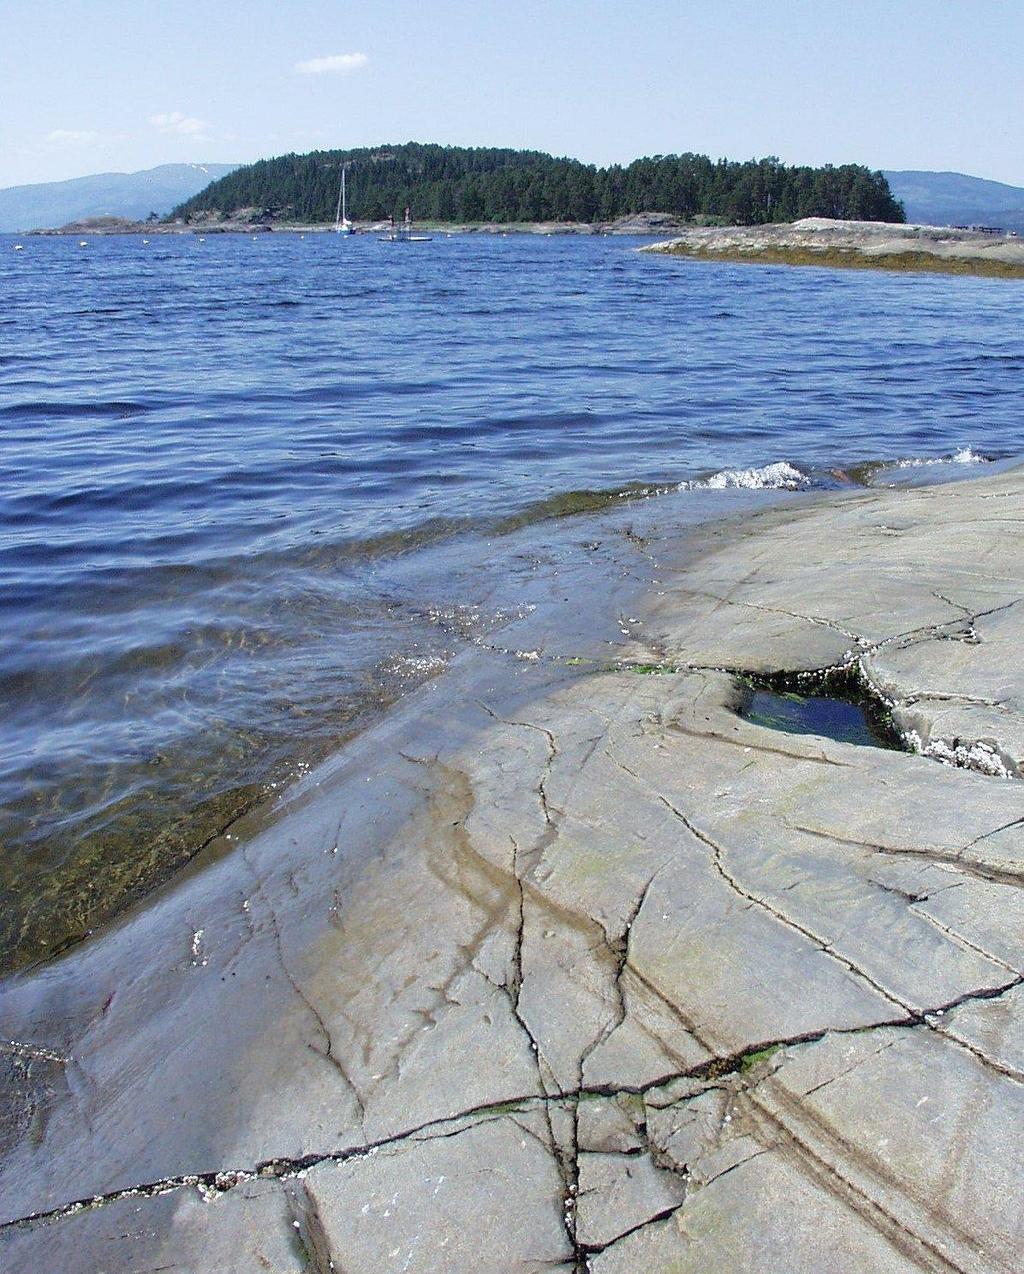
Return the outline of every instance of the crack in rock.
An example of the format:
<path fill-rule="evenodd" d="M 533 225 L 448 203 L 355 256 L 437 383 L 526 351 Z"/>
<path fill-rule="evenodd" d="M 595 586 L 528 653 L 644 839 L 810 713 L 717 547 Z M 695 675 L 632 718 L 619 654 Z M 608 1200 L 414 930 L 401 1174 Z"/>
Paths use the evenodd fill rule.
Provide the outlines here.
<path fill-rule="evenodd" d="M 51 1061 L 63 1066 L 68 1066 L 74 1063 L 73 1057 L 61 1053 L 47 1047 L 24 1041 L 9 1039 L 0 1041 L 0 1053 L 23 1059 Z"/>
<path fill-rule="evenodd" d="M 605 943 L 615 960 L 612 983 L 615 993 L 615 1002 L 612 1016 L 582 1053 L 579 1062 L 579 1077 L 582 1085 L 587 1062 L 596 1049 L 603 1045 L 626 1019 L 627 1011 L 622 984 L 622 979 L 629 964 L 630 946 L 633 928 L 639 917 L 655 880 L 668 864 L 664 863 L 650 876 L 626 918 L 623 930 L 618 939 L 612 939 L 605 933 Z"/>
<path fill-rule="evenodd" d="M 800 762 L 839 768 L 852 768 L 850 763 L 831 758 L 825 754 L 815 755 L 757 743 L 747 738 L 731 738 L 713 730 L 705 731 L 686 726 L 678 721 L 673 721 L 667 728 L 673 732 L 689 737 L 718 742 L 746 751 L 780 756 Z"/>
<path fill-rule="evenodd" d="M 671 1218 L 685 1206 L 685 1202 L 674 1204 L 637 1223 L 603 1243 L 583 1243 L 579 1245 L 585 1261 L 584 1269 L 585 1273 L 591 1270 L 589 1258 L 602 1254 L 632 1235 L 650 1226 Z"/>
<path fill-rule="evenodd" d="M 1024 883 L 1024 868 L 1018 869 L 991 861 L 963 857 L 964 852 L 987 837 L 1013 826 L 1024 820 L 1015 821 L 984 835 L 957 850 L 945 850 L 934 847 L 895 846 L 843 836 L 784 820 L 784 825 L 790 829 L 816 838 L 885 856 L 918 858 L 952 867 L 959 871 L 991 883 L 996 883 L 1020 888 Z"/>
<path fill-rule="evenodd" d="M 936 1274 L 972 1274 L 974 1258 L 984 1249 L 979 1237 L 960 1226 L 942 1200 L 910 1195 L 898 1174 L 871 1152 L 859 1148 L 829 1124 L 828 1119 L 806 1103 L 807 1094 L 797 1095 L 774 1083 L 769 1099 L 751 1093 L 747 1115 L 761 1144 L 777 1149 L 827 1194 L 862 1219 L 913 1263 Z M 954 1259 L 940 1245 L 941 1240 L 969 1250 L 973 1261 L 969 1266 Z M 920 1213 L 917 1226 L 896 1215 L 899 1201 Z M 934 1240 L 922 1233 L 922 1220 L 939 1233 Z"/>
<path fill-rule="evenodd" d="M 311 1050 L 326 1061 L 341 1078 L 346 1088 L 353 1098 L 365 1141 L 365 1105 L 361 1094 L 340 1058 L 335 1054 L 332 1034 L 322 1015 L 290 970 L 284 955 L 283 940 L 275 909 L 266 895 L 262 881 L 252 864 L 244 846 L 241 846 L 241 856 L 253 880 L 256 892 L 266 907 L 276 957 L 280 968 L 291 989 L 312 1018 L 323 1042 L 323 1048 L 316 1048 L 312 1043 L 307 1044 Z"/>
<path fill-rule="evenodd" d="M 740 1073 L 749 1062 L 770 1051 L 817 1043 L 831 1035 L 862 1035 L 884 1029 L 934 1029 L 934 1020 L 970 1002 L 997 999 L 1024 982 L 1024 978 L 1017 978 L 1002 987 L 971 990 L 950 1001 L 898 1019 L 853 1027 L 828 1027 L 787 1037 L 748 1044 L 734 1053 L 720 1055 L 640 1085 L 590 1085 L 542 1096 L 527 1094 L 467 1108 L 359 1146 L 296 1157 L 273 1157 L 248 1168 L 224 1169 L 185 1173 L 80 1199 L 46 1210 L 0 1223 L 0 1232 L 55 1222 L 123 1199 L 156 1197 L 182 1188 L 196 1188 L 204 1201 L 212 1201 L 245 1182 L 269 1178 L 288 1181 L 321 1164 L 355 1162 L 410 1141 L 453 1136 L 476 1125 L 468 1121 L 508 1117 L 532 1109 L 547 1109 L 592 1098 L 648 1097 L 682 1080 L 708 1080 L 713 1088 L 725 1076 Z M 704 1088 L 675 1102 L 691 1100 L 708 1090 Z M 957 1046 L 959 1041 L 944 1032 L 941 1038 Z"/>
<path fill-rule="evenodd" d="M 723 860 L 724 849 L 699 828 L 665 796 L 652 787 L 638 774 L 609 752 L 609 758 L 656 798 L 689 831 L 692 836 L 709 849 L 712 865 L 718 875 L 738 896 L 763 910 L 779 923 L 801 935 L 830 958 L 835 960 L 863 981 L 885 1000 L 909 1013 L 915 1012 L 912 1006 L 884 987 L 851 960 L 833 947 L 829 941 L 775 907 L 765 899 L 744 888 L 726 867 Z"/>
<path fill-rule="evenodd" d="M 285 1191 L 293 1226 L 305 1258 L 307 1274 L 333 1274 L 336 1268 L 328 1232 L 324 1224 L 316 1201 L 300 1178 L 287 1184 Z"/>
<path fill-rule="evenodd" d="M 546 788 L 554 762 L 559 750 L 553 733 L 546 728 L 529 722 L 503 718 L 479 698 L 476 703 L 487 715 L 500 724 L 531 730 L 542 735 L 547 742 L 548 754 L 544 769 L 537 785 L 538 796 L 545 823 L 552 829 L 557 821 L 552 814 L 552 809 L 549 805 Z M 562 812 L 555 809 L 554 813 L 560 817 Z"/>
<path fill-rule="evenodd" d="M 824 616 L 811 615 L 790 611 L 783 608 L 773 607 L 729 597 L 725 597 L 706 591 L 695 595 L 705 596 L 726 605 L 755 610 L 767 614 L 773 614 L 795 619 L 813 625 L 827 628 L 862 648 L 867 648 L 872 644 L 865 638 L 843 627 L 839 623 Z"/>

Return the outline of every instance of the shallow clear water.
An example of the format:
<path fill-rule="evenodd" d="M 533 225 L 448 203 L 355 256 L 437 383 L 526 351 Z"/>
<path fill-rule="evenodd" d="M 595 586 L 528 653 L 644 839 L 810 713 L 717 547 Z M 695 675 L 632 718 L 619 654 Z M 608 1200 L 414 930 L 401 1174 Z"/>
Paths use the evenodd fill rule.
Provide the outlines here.
<path fill-rule="evenodd" d="M 27 960 L 61 940 L 55 916 L 65 891 L 128 889 L 106 875 L 118 863 L 136 885 L 169 870 L 269 783 L 325 749 L 503 614 L 480 604 L 493 534 L 588 502 L 567 493 L 673 484 L 784 460 L 820 484 L 864 461 L 943 457 L 966 445 L 989 457 L 1024 452 L 1019 386 L 1024 363 L 1024 289 L 1004 281 L 701 264 L 636 254 L 631 239 L 462 237 L 393 247 L 366 236 L 155 237 L 151 239 L 0 239 L 0 805 L 3 809 L 0 936 L 12 960 Z M 453 579 L 451 544 L 479 565 Z"/>
<path fill-rule="evenodd" d="M 814 735 L 863 746 L 894 748 L 897 741 L 873 725 L 862 703 L 832 697 L 772 691 L 768 689 L 753 689 L 741 715 L 755 723 L 785 733 Z"/>

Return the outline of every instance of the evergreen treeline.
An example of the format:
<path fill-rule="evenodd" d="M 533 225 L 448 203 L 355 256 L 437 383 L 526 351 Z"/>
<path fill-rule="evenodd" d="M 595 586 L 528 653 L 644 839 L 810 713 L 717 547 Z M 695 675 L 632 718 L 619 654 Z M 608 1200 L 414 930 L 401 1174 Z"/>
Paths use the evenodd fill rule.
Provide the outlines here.
<path fill-rule="evenodd" d="M 533 151 L 408 144 L 369 149 L 322 151 L 263 160 L 230 173 L 178 207 L 171 217 L 186 217 L 199 211 L 231 212 L 243 208 L 261 208 L 284 220 L 323 222 L 334 219 L 342 161 L 350 165 L 347 178 L 349 215 L 361 220 L 399 217 L 408 205 L 416 218 L 444 221 L 607 221 L 628 213 L 658 211 L 737 224 L 759 224 L 814 215 L 895 222 L 905 220 L 902 205 L 894 199 L 884 176 L 859 165 L 790 167 L 773 158 L 738 163 L 694 154 L 656 156 L 602 168 Z"/>

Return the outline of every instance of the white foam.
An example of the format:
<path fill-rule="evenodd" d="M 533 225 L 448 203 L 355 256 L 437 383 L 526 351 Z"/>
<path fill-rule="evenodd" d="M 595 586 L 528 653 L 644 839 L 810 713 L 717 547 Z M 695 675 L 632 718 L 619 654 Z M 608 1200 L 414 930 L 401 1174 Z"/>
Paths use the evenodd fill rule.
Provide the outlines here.
<path fill-rule="evenodd" d="M 723 470 L 706 479 L 686 481 L 679 484 L 679 490 L 720 490 L 733 489 L 796 490 L 809 484 L 809 478 L 788 462 L 782 461 L 758 467 L 740 470 Z"/>
<path fill-rule="evenodd" d="M 897 461 L 892 467 L 902 469 L 949 464 L 969 465 L 990 463 L 986 457 L 975 453 L 969 445 L 958 448 L 955 452 L 948 456 L 936 458 L 908 458 Z"/>
<path fill-rule="evenodd" d="M 395 655 L 385 662 L 386 669 L 391 675 L 407 678 L 432 676 L 444 670 L 448 661 L 444 655 L 435 654 L 431 655 Z"/>

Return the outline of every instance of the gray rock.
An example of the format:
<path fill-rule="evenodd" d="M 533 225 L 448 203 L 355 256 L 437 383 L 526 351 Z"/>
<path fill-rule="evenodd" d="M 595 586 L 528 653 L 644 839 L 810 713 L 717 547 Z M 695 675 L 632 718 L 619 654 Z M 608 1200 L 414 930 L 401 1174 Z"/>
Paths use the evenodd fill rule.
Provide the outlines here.
<path fill-rule="evenodd" d="M 550 1133 L 543 1113 L 536 1110 L 491 1118 L 430 1137 L 411 1139 L 398 1146 L 339 1165 L 324 1164 L 310 1171 L 302 1185 L 323 1237 L 323 1254 L 317 1270 L 399 1270 L 406 1274 L 435 1274 L 471 1270 L 486 1274 L 526 1274 L 567 1266 L 571 1255 L 562 1212 L 562 1183 L 551 1149 Z"/>
<path fill-rule="evenodd" d="M 259 1269 L 281 1274 L 303 1274 L 310 1269 L 310 1254 L 300 1216 L 278 1181 L 246 1181 L 228 1192 L 205 1199 L 194 1187 L 149 1197 L 136 1193 L 70 1214 L 55 1224 L 0 1229 L 0 1268 L 11 1271 L 59 1271 L 63 1274 L 114 1274 L 121 1271 L 170 1271 L 215 1270 L 230 1274 L 248 1274 Z"/>
<path fill-rule="evenodd" d="M 1019 772 L 1024 476 L 1013 473 L 954 486 L 796 504 L 708 534 L 705 551 L 657 571 L 662 586 L 619 651 L 630 666 L 575 665 L 560 644 L 555 658 L 517 659 L 519 628 L 502 647 L 474 652 L 285 796 L 268 822 L 244 825 L 219 857 L 63 960 L 2 987 L 1 1242 L 5 1269 L 317 1269 L 659 1272 L 714 1269 L 1011 1271 L 1018 1267 L 1023 973 L 1020 945 L 1024 791 Z M 736 714 L 742 695 L 728 669 L 811 670 L 848 664 L 917 731 L 917 755 L 768 729 Z M 970 749 L 985 742 L 1003 774 L 983 773 Z"/>
<path fill-rule="evenodd" d="M 617 1241 L 626 1233 L 640 1228 L 655 1219 L 672 1212 L 683 1202 L 687 1189 L 685 1172 L 657 1165 L 650 1154 L 580 1153 L 579 1176 L 575 1232 L 578 1243 L 586 1249 L 606 1247 Z"/>
<path fill-rule="evenodd" d="M 914 269 L 928 268 L 1024 277 L 1024 245 L 1014 233 L 999 234 L 952 227 L 886 223 L 811 217 L 792 222 L 757 226 L 689 227 L 680 230 L 672 239 L 652 245 L 643 250 L 716 259 L 786 261 L 798 264 L 813 264 L 817 258 L 827 265 L 855 264 Z"/>

